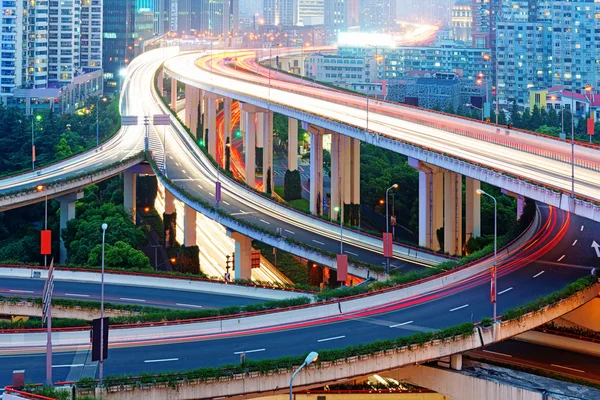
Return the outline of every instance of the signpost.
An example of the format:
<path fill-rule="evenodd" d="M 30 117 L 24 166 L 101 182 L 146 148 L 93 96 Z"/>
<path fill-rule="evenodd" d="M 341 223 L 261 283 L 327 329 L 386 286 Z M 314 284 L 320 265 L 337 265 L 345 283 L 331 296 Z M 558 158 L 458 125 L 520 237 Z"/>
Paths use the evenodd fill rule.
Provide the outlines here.
<path fill-rule="evenodd" d="M 47 325 L 47 335 L 46 358 L 46 385 L 53 386 L 52 371 L 52 333 L 51 331 L 52 327 L 51 323 L 52 313 L 52 305 L 51 305 L 54 282 L 53 272 L 54 268 L 52 258 L 48 272 L 48 277 L 45 283 L 42 299 L 43 302 L 42 307 L 42 323 Z"/>
<path fill-rule="evenodd" d="M 134 126 L 138 125 L 138 116 L 122 116 L 121 119 L 121 125 L 124 126 Z"/>

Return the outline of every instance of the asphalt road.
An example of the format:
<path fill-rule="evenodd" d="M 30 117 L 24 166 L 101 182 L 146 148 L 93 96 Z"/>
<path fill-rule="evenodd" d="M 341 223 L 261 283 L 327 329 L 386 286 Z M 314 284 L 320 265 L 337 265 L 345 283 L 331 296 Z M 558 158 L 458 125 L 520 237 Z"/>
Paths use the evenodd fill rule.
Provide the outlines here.
<path fill-rule="evenodd" d="M 206 308 L 221 308 L 231 306 L 239 306 L 264 302 L 268 299 L 253 298 L 215 293 L 205 293 L 193 291 L 173 290 L 124 285 L 105 284 L 105 302 L 142 305 L 166 308 L 191 309 Z M 79 300 L 100 301 L 100 284 L 84 282 L 66 281 L 56 281 L 52 297 Z M 0 294 L 7 296 L 34 297 L 41 297 L 45 280 L 33 278 L 28 279 L 16 278 L 1 278 L 0 283 Z"/>
<path fill-rule="evenodd" d="M 226 334 L 201 340 L 172 339 L 168 344 L 132 343 L 126 347 L 111 348 L 105 366 L 105 374 L 138 373 L 145 371 L 164 371 L 181 370 L 239 362 L 239 355 L 235 352 L 246 351 L 248 359 L 263 359 L 291 355 L 301 355 L 313 350 L 338 348 L 452 326 L 459 323 L 473 321 L 492 316 L 492 305 L 489 300 L 490 285 L 488 276 L 484 276 L 474 284 L 461 284 L 456 287 L 447 287 L 443 292 L 424 295 L 417 300 L 384 306 L 369 312 L 317 321 L 309 321 L 291 326 L 280 325 L 270 329 Z M 566 213 L 560 212 L 556 226 L 550 230 L 547 238 L 538 240 L 535 247 L 552 244 L 548 252 L 538 260 L 511 271 L 505 270 L 500 266 L 498 282 L 498 313 L 559 289 L 590 272 L 588 267 L 597 257 L 590 243 L 599 232 L 598 225 L 577 217 L 571 217 L 570 224 L 562 239 L 558 243 L 552 242 L 560 235 L 561 223 L 567 221 Z M 77 352 L 70 351 L 55 354 L 54 380 L 77 379 L 82 376 L 94 376 L 97 372 L 92 365 L 85 367 L 89 349 L 83 347 Z M 5 357 L 0 357 L 0 385 L 9 381 L 13 369 L 25 369 L 27 379 L 36 382 L 44 380 L 44 354 L 33 354 Z M 533 250 L 524 250 L 516 258 L 529 256 Z M 547 216 L 547 209 L 542 209 L 543 214 Z M 562 257 L 562 264 L 555 261 Z"/>

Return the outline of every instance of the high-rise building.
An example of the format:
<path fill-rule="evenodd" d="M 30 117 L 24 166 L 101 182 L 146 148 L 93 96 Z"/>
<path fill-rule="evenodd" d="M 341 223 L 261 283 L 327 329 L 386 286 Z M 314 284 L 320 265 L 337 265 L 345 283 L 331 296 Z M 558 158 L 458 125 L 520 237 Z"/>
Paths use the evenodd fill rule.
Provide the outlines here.
<path fill-rule="evenodd" d="M 472 38 L 472 25 L 473 19 L 471 10 L 472 4 L 472 0 L 457 0 L 452 9 L 452 14 L 451 21 L 454 39 L 466 42 L 471 42 Z"/>
<path fill-rule="evenodd" d="M 503 0 L 472 0 L 472 14 L 473 18 L 472 41 L 473 47 L 480 48 L 495 48 L 496 30 L 496 24 Z"/>
<path fill-rule="evenodd" d="M 497 43 L 498 76 L 499 98 L 500 103 L 509 104 L 515 101 L 520 105 L 527 106 L 528 93 L 531 88 L 542 88 L 561 86 L 567 90 L 581 92 L 587 84 L 597 89 L 600 85 L 600 66 L 595 61 L 600 58 L 600 50 L 595 46 L 600 40 L 600 20 L 595 17 L 600 14 L 600 3 L 590 0 L 569 1 L 565 0 L 503 0 L 502 17 L 498 23 Z"/>
<path fill-rule="evenodd" d="M 298 16 L 299 20 L 298 23 L 305 26 L 314 25 L 323 25 L 324 21 L 324 0 L 298 0 Z"/>
<path fill-rule="evenodd" d="M 378 31 L 395 30 L 396 26 L 396 0 L 359 0 L 359 22 L 362 30 L 373 30 Z"/>
<path fill-rule="evenodd" d="M 2 32 L 1 42 L 0 97 L 3 104 L 23 105 L 27 113 L 31 111 L 32 107 L 48 108 L 61 97 L 61 91 L 70 92 L 65 88 L 74 82 L 76 77 L 86 72 L 92 80 L 101 75 L 102 62 L 101 58 L 102 50 L 102 0 L 44 1 L 17 1 L 7 0 L 0 3 L 0 28 Z M 76 103 L 67 104 L 62 108 L 63 104 L 59 102 L 59 112 L 73 107 Z M 102 91 L 102 84 L 95 81 L 93 92 Z M 77 80 L 81 83 L 85 83 L 84 77 Z M 81 99 L 76 96 L 72 98 L 77 102 Z"/>
<path fill-rule="evenodd" d="M 358 0 L 324 0 L 324 25 L 328 42 L 332 42 L 336 40 L 339 32 L 346 31 L 351 27 L 358 26 L 359 22 L 359 11 Z"/>
<path fill-rule="evenodd" d="M 120 71 L 127 67 L 128 64 L 134 56 L 135 34 L 135 20 L 136 0 L 104 0 L 103 19 L 103 62 L 106 86 L 109 90 L 118 87 Z"/>
<path fill-rule="evenodd" d="M 239 0 L 171 0 L 170 11 L 171 16 L 170 31 L 177 32 L 180 34 L 189 34 L 194 32 L 214 37 L 226 37 L 230 35 L 235 36 L 239 29 Z"/>
<path fill-rule="evenodd" d="M 273 26 L 282 25 L 287 26 L 294 25 L 298 25 L 299 19 L 298 13 L 299 9 L 298 0 L 264 0 L 263 14 L 265 22 L 265 25 L 275 25 Z"/>

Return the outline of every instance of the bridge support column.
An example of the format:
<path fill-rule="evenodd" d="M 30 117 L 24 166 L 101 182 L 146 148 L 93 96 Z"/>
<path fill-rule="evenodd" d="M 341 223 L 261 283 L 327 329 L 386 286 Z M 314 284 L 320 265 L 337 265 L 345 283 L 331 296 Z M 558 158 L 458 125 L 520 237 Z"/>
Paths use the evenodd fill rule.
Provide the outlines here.
<path fill-rule="evenodd" d="M 76 217 L 76 209 L 75 205 L 76 200 L 83 198 L 83 192 L 76 192 L 78 193 L 73 193 L 56 198 L 55 200 L 59 201 L 60 205 L 60 232 L 67 227 L 67 222 Z M 60 250 L 59 254 L 60 264 L 65 264 L 67 260 L 67 251 L 64 245 L 62 235 L 60 235 Z"/>
<path fill-rule="evenodd" d="M 198 113 L 200 96 L 199 89 L 193 87 L 189 85 L 186 85 L 185 112 L 185 123 L 194 137 L 198 137 L 198 125 L 199 117 Z"/>
<path fill-rule="evenodd" d="M 521 217 L 524 211 L 525 202 L 525 198 L 524 197 L 519 195 L 518 197 L 517 195 L 517 219 L 518 221 Z"/>
<path fill-rule="evenodd" d="M 124 206 L 125 210 L 130 214 L 134 223 L 135 223 L 136 219 L 136 181 L 137 173 L 129 171 L 124 171 L 123 174 L 124 189 L 123 190 L 124 202 Z"/>
<path fill-rule="evenodd" d="M 310 212 L 313 214 L 318 215 L 322 214 L 323 210 L 322 203 L 323 205 L 323 137 L 324 129 L 310 125 L 309 129 L 311 145 L 310 156 Z"/>
<path fill-rule="evenodd" d="M 274 173 L 273 168 L 273 114 L 270 110 L 266 112 L 262 113 L 263 127 L 262 133 L 259 130 L 259 136 L 263 136 L 263 192 L 272 194 L 274 181 L 273 177 Z M 272 191 L 267 191 L 269 187 Z"/>
<path fill-rule="evenodd" d="M 232 126 L 231 128 L 232 112 L 232 98 L 225 97 L 223 101 L 224 102 L 223 115 L 223 143 L 222 147 L 223 161 L 222 166 L 225 167 L 225 148 L 228 137 L 231 141 L 231 134 Z"/>
<path fill-rule="evenodd" d="M 288 118 L 288 170 L 293 171 L 298 170 L 298 120 L 293 118 Z"/>
<path fill-rule="evenodd" d="M 172 214 L 176 212 L 175 205 L 175 198 L 173 194 L 167 189 L 165 187 L 164 192 L 164 200 L 165 204 L 164 209 L 164 214 Z"/>
<path fill-rule="evenodd" d="M 253 188 L 255 187 L 255 169 L 256 137 L 254 121 L 255 112 L 243 112 L 244 121 L 245 121 L 244 125 L 245 131 L 243 132 L 244 136 L 245 169 L 246 184 Z"/>
<path fill-rule="evenodd" d="M 206 93 L 205 96 L 207 100 L 206 119 L 207 122 L 204 128 L 208 130 L 208 153 L 217 161 L 217 151 L 216 153 L 218 139 L 216 129 L 216 123 L 217 105 L 218 97 L 212 94 Z"/>
<path fill-rule="evenodd" d="M 450 365 L 451 369 L 460 371 L 462 368 L 462 354 L 456 354 L 450 356 Z"/>
<path fill-rule="evenodd" d="M 444 171 L 444 251 L 452 255 L 462 255 L 462 175 L 449 171 Z"/>
<path fill-rule="evenodd" d="M 196 225 L 197 227 L 196 219 L 197 215 L 195 210 L 186 204 L 184 207 L 184 241 L 183 245 L 187 247 L 191 246 L 195 246 L 197 244 L 196 231 Z"/>
<path fill-rule="evenodd" d="M 247 280 L 251 279 L 251 266 L 252 244 L 252 239 L 234 231 L 231 236 L 235 241 L 235 252 L 234 259 L 235 279 L 238 280 L 240 279 Z"/>
<path fill-rule="evenodd" d="M 161 68 L 158 74 L 157 79 L 157 83 L 159 94 L 162 96 L 164 96 L 164 69 Z"/>
<path fill-rule="evenodd" d="M 349 189 L 350 195 L 350 203 L 356 205 L 360 205 L 360 167 L 361 163 L 360 158 L 360 146 L 361 142 L 357 139 L 350 139 L 351 142 L 350 147 L 350 169 L 351 173 L 349 178 L 350 180 L 350 185 Z"/>
<path fill-rule="evenodd" d="M 171 109 L 175 112 L 177 112 L 177 86 L 178 82 L 175 78 L 171 77 L 171 94 L 170 92 L 171 99 L 170 103 Z"/>
<path fill-rule="evenodd" d="M 256 115 L 255 120 L 257 136 L 256 137 L 256 147 L 259 148 L 264 148 L 264 139 L 265 121 L 266 113 L 264 112 L 258 112 Z"/>
<path fill-rule="evenodd" d="M 336 133 L 332 133 L 331 146 L 331 179 L 330 192 L 331 200 L 329 213 L 331 220 L 338 220 L 340 212 L 336 212 L 334 208 L 342 206 L 341 199 L 343 199 L 342 192 L 344 186 L 345 158 L 344 139 L 343 135 Z"/>
<path fill-rule="evenodd" d="M 409 165 L 419 171 L 419 245 L 437 251 L 440 249 L 440 244 L 437 238 L 436 231 L 440 228 L 444 226 L 443 212 L 444 196 L 444 190 L 443 173 L 441 169 L 409 157 Z"/>
<path fill-rule="evenodd" d="M 466 215 L 466 231 L 465 240 L 467 241 L 472 237 L 477 237 L 481 236 L 481 220 L 480 213 L 481 215 L 480 203 L 481 197 L 476 192 L 480 187 L 480 181 L 466 177 L 466 205 L 465 209 Z"/>

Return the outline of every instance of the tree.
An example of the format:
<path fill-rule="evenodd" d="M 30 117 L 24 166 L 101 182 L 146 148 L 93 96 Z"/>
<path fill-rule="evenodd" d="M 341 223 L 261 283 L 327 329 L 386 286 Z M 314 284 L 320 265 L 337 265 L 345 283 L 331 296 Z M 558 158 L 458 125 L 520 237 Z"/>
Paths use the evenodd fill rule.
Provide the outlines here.
<path fill-rule="evenodd" d="M 266 191 L 269 195 L 272 194 L 271 179 L 271 168 L 268 168 L 266 174 Z"/>
<path fill-rule="evenodd" d="M 531 112 L 528 129 L 532 130 L 536 130 L 537 129 L 541 126 L 545 124 L 542 118 L 541 112 L 537 104 L 535 104 Z"/>
<path fill-rule="evenodd" d="M 285 174 L 284 181 L 284 199 L 287 201 L 297 200 L 302 198 L 301 174 L 298 170 L 291 171 L 287 170 Z"/>
<path fill-rule="evenodd" d="M 63 136 L 58 143 L 55 148 L 55 159 L 59 160 L 64 159 L 69 157 L 74 153 L 64 137 Z"/>
<path fill-rule="evenodd" d="M 105 244 L 105 266 L 110 267 L 126 268 L 151 269 L 150 260 L 143 252 L 132 247 L 130 244 L 123 241 L 117 241 L 113 245 Z M 91 251 L 86 262 L 86 265 L 93 266 L 101 265 L 101 260 L 102 244 L 96 244 Z"/>
<path fill-rule="evenodd" d="M 231 170 L 230 164 L 231 158 L 231 144 L 230 137 L 227 137 L 226 145 L 225 150 L 225 170 L 230 172 Z"/>
<path fill-rule="evenodd" d="M 510 117 L 510 123 L 515 127 L 521 127 L 521 115 L 518 110 L 518 106 L 517 105 L 516 100 L 513 100 Z"/>

